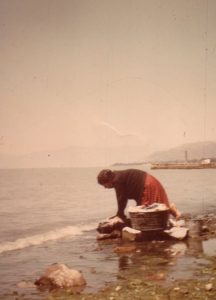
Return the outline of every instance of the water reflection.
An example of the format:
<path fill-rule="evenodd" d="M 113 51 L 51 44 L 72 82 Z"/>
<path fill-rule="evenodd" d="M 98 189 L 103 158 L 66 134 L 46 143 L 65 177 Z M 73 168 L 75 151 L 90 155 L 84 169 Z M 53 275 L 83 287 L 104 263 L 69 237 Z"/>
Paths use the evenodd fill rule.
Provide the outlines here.
<path fill-rule="evenodd" d="M 211 242 L 207 241 L 203 241 L 199 239 L 189 239 L 185 241 L 156 241 L 140 243 L 136 243 L 136 248 L 130 251 L 130 248 L 128 244 L 122 244 L 119 248 L 117 253 L 119 261 L 119 276 L 124 278 L 128 276 L 135 276 L 149 280 L 170 280 L 190 278 L 194 276 L 196 270 L 209 262 L 205 259 L 204 255 L 210 253 L 208 247 L 214 245 L 214 250 L 216 247 L 216 240 Z M 216 249 L 214 253 L 216 254 Z"/>
<path fill-rule="evenodd" d="M 130 277 L 145 280 L 160 280 L 161 283 L 168 283 L 174 280 L 195 278 L 201 271 L 203 267 L 209 264 L 208 256 L 216 255 L 216 239 L 205 241 L 199 238 L 190 238 L 190 237 L 183 241 L 169 240 L 147 241 L 137 243 L 133 242 L 113 241 L 111 242 L 107 241 L 99 243 L 101 244 L 103 249 L 102 254 L 105 250 L 104 247 L 109 250 L 109 257 L 106 257 L 103 267 L 107 264 L 116 272 L 114 275 L 118 278 L 124 280 Z"/>
<path fill-rule="evenodd" d="M 192 238 L 187 240 L 187 249 L 186 253 L 189 255 L 195 256 L 196 257 L 200 255 L 204 254 L 203 241 L 199 239 L 194 239 Z"/>
<path fill-rule="evenodd" d="M 216 239 L 209 239 L 211 240 L 207 240 L 203 242 L 203 246 L 204 252 L 205 254 L 211 256 L 215 256 L 216 254 Z"/>

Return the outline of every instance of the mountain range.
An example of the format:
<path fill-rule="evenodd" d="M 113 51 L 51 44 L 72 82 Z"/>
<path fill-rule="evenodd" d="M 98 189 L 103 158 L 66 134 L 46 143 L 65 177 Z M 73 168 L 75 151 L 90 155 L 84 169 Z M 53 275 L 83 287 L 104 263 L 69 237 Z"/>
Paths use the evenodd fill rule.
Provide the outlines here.
<path fill-rule="evenodd" d="M 216 142 L 212 141 L 205 141 L 203 142 L 188 143 L 167 150 L 155 152 L 145 158 L 146 163 L 147 162 L 159 162 L 178 161 L 185 161 L 186 157 L 187 159 L 188 160 L 192 160 L 208 158 L 216 158 Z"/>

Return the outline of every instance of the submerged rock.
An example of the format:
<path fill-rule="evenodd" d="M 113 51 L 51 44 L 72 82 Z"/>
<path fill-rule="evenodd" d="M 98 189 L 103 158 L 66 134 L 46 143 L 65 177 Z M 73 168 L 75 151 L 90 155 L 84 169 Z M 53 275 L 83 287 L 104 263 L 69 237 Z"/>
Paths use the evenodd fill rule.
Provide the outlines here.
<path fill-rule="evenodd" d="M 134 252 L 137 248 L 136 246 L 132 245 L 130 246 L 119 246 L 114 249 L 114 252 L 117 253 L 123 253 Z"/>
<path fill-rule="evenodd" d="M 23 280 L 17 283 L 17 287 L 25 289 L 23 288 L 31 288 L 36 286 L 30 281 Z"/>
<path fill-rule="evenodd" d="M 124 229 L 123 227 L 122 234 L 122 239 L 126 241 L 136 241 L 140 239 L 141 239 L 142 235 L 142 232 L 139 230 L 134 229 L 129 227 L 125 227 Z"/>
<path fill-rule="evenodd" d="M 44 273 L 40 278 L 35 281 L 35 285 L 45 288 L 49 289 L 58 288 L 69 288 L 74 287 L 83 286 L 87 283 L 86 282 L 81 272 L 80 271 L 68 268 L 66 265 L 59 263 L 54 263 L 46 269 Z"/>
<path fill-rule="evenodd" d="M 115 230 L 110 233 L 99 233 L 97 236 L 97 240 L 113 239 L 120 238 L 121 236 L 121 231 L 119 230 Z"/>

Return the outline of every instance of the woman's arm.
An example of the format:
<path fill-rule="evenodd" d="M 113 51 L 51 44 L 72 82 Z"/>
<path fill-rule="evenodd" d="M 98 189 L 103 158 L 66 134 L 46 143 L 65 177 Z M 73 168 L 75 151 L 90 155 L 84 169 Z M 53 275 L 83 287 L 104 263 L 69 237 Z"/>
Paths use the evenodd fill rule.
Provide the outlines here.
<path fill-rule="evenodd" d="M 118 210 L 117 211 L 117 216 L 123 219 L 126 218 L 125 213 L 124 215 L 124 211 L 126 207 L 128 199 L 127 198 L 124 194 L 124 193 L 121 188 L 116 188 L 115 191 L 116 189 L 116 194 Z"/>

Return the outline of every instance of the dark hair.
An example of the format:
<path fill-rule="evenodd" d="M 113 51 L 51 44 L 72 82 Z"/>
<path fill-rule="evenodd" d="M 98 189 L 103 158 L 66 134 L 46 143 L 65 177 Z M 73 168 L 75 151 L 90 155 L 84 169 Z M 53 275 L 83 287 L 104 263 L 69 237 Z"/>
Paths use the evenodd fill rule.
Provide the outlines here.
<path fill-rule="evenodd" d="M 108 169 L 105 169 L 101 171 L 100 172 L 97 177 L 98 183 L 102 185 L 107 183 L 111 181 L 114 177 L 114 175 L 113 171 Z"/>

